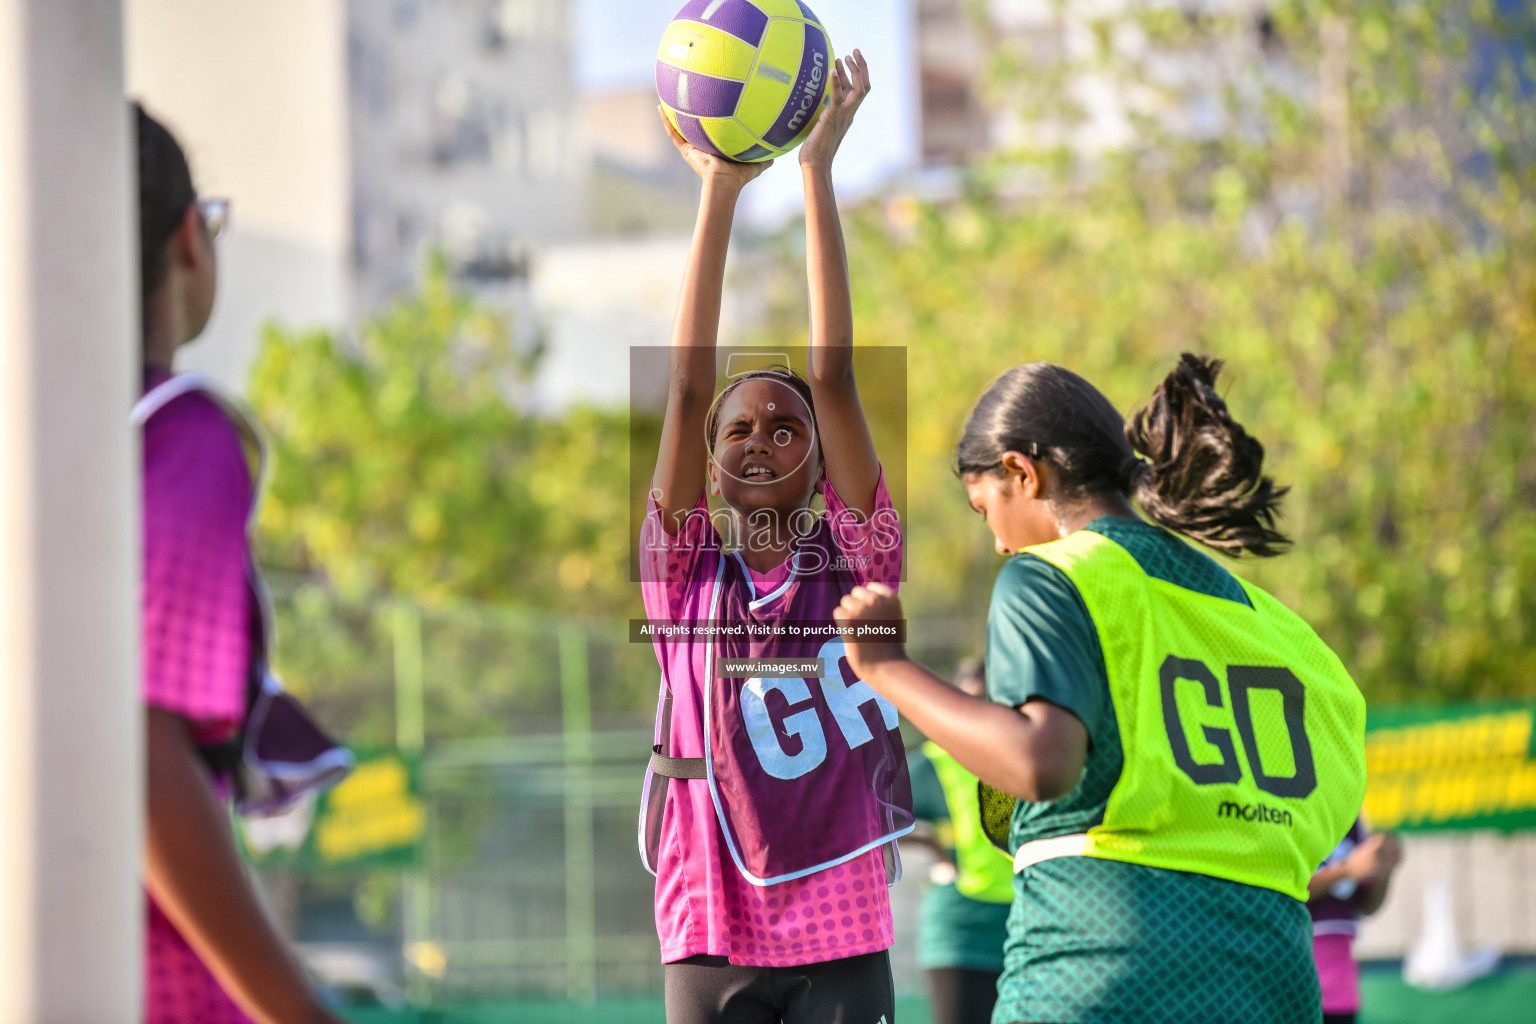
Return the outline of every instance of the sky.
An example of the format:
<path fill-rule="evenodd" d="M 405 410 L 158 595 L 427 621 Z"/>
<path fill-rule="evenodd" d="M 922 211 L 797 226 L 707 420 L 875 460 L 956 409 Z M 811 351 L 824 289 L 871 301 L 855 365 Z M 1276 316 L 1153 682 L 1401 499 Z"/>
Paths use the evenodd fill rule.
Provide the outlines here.
<path fill-rule="evenodd" d="M 870 64 L 872 90 L 840 150 L 834 168 L 834 182 L 840 198 L 851 199 L 878 186 L 894 174 L 917 163 L 917 73 L 913 42 L 911 0 L 808 0 L 813 10 L 820 16 L 838 55 L 857 47 Z M 576 78 L 579 89 L 593 91 L 653 83 L 656 46 L 669 20 L 683 5 L 683 0 L 574 0 Z M 772 168 L 749 186 L 744 199 L 744 215 L 754 223 L 769 227 L 802 208 L 801 183 L 794 153 L 778 159 Z"/>

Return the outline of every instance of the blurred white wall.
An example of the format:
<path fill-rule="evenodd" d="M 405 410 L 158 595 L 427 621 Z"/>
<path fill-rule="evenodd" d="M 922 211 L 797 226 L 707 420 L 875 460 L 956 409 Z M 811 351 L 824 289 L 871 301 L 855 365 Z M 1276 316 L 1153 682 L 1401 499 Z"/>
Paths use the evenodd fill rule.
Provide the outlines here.
<path fill-rule="evenodd" d="M 0 1021 L 108 1024 L 139 1016 L 142 897 L 135 856 L 142 838 L 142 713 L 136 687 L 137 463 L 127 417 L 137 373 L 131 201 L 129 184 L 130 124 L 122 104 L 122 25 L 117 0 L 0 0 L 0 823 Z"/>
<path fill-rule="evenodd" d="M 203 370 L 242 389 L 262 323 L 273 319 L 292 327 L 344 326 L 350 313 L 349 252 L 351 186 L 348 162 L 346 10 L 342 0 L 125 0 L 126 77 L 128 93 L 169 126 L 186 148 L 199 192 L 233 198 L 233 229 L 222 248 L 219 300 L 207 334 L 180 357 L 178 368 Z"/>
<path fill-rule="evenodd" d="M 686 267 L 690 238 L 684 234 L 599 240 L 545 248 L 538 255 L 531 274 L 532 296 L 548 346 L 534 389 L 533 401 L 544 410 L 556 410 L 573 403 L 621 404 L 629 400 L 630 347 L 664 347 L 669 345 L 676 300 Z M 753 322 L 756 307 L 751 288 L 743 286 L 737 249 L 728 260 L 719 336 L 722 346 L 737 343 Z"/>
<path fill-rule="evenodd" d="M 1363 959 L 1394 959 L 1408 955 L 1424 934 L 1425 892 L 1432 883 L 1443 882 L 1450 888 L 1452 908 L 1462 952 L 1492 947 L 1512 956 L 1536 956 L 1536 833 L 1468 832 L 1420 833 L 1404 835 L 1404 859 L 1381 910 L 1362 924 L 1355 955 Z"/>

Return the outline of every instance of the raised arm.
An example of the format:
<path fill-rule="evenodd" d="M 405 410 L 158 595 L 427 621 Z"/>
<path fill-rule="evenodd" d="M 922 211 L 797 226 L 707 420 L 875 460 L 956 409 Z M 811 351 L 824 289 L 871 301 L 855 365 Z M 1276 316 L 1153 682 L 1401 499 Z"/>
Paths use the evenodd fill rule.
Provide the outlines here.
<path fill-rule="evenodd" d="M 853 326 L 847 258 L 831 178 L 832 160 L 870 86 L 867 65 L 857 49 L 850 57 L 837 61 L 830 77 L 828 103 L 799 152 L 806 204 L 806 250 L 810 316 L 809 375 L 828 480 L 849 508 L 868 518 L 873 512 L 880 465 L 861 405 L 854 377 L 852 356 Z"/>
<path fill-rule="evenodd" d="M 661 113 L 672 142 L 702 180 L 700 206 L 672 331 L 669 392 L 653 484 L 661 492 L 657 501 L 667 533 L 675 535 L 705 489 L 708 450 L 704 435 L 716 377 L 716 350 L 726 258 L 737 199 L 742 188 L 772 163 L 740 164 L 707 154 L 687 142 Z"/>
<path fill-rule="evenodd" d="M 1351 880 L 1358 884 L 1348 900 L 1362 916 L 1367 916 L 1376 912 L 1385 900 L 1392 875 L 1400 863 L 1402 853 L 1400 841 L 1391 833 L 1374 833 L 1357 845 L 1339 862 L 1319 868 L 1310 879 L 1308 885 L 1309 901 L 1328 895 L 1340 881 Z"/>

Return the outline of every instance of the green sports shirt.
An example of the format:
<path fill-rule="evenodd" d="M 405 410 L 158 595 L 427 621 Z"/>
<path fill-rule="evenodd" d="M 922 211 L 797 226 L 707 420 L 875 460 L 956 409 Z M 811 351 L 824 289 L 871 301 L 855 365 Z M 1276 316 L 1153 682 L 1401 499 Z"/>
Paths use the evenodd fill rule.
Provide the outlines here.
<path fill-rule="evenodd" d="M 1196 872 L 1082 855 L 1043 861 L 1018 873 L 995 1024 L 1018 1022 L 1242 1021 L 1296 1024 L 1318 1020 L 1319 998 L 1305 905 L 1277 888 L 1231 881 Z M 1089 734 L 1089 753 L 1080 782 L 1069 795 L 1049 803 L 1018 803 L 1008 824 L 1010 850 L 1037 839 L 1084 833 L 1102 825 L 1127 761 L 1098 625 L 1068 573 L 1036 554 L 1024 553 L 1006 563 L 993 590 L 987 656 L 989 696 L 1012 706 L 1045 698 L 1079 717 Z M 1166 531 L 1138 520 L 1105 517 L 1090 523 L 1087 530 L 1120 546 L 1146 575 L 1198 596 L 1252 609 L 1253 595 L 1218 563 Z"/>

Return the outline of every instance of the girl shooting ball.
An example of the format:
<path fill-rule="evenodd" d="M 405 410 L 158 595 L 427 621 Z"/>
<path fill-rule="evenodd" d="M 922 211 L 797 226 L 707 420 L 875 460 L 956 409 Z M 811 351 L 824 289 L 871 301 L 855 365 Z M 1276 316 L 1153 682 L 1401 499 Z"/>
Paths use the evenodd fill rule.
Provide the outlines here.
<path fill-rule="evenodd" d="M 1014 858 L 1014 903 L 994 1019 L 997 1024 L 1150 1021 L 1313 1024 L 1322 1016 L 1305 906 L 1309 876 L 1351 826 L 1364 794 L 1363 700 L 1339 660 L 1298 616 L 1181 540 L 1179 534 L 1231 555 L 1273 556 L 1287 540 L 1273 526 L 1282 492 L 1262 472 L 1263 448 L 1233 420 L 1214 386 L 1221 363 L 1185 355 L 1142 412 L 1125 424 L 1109 401 L 1083 378 L 1050 363 L 1017 366 L 998 379 L 977 402 L 958 447 L 959 472 L 972 506 L 986 521 L 1006 562 L 993 589 L 986 660 L 989 701 L 967 696 L 907 659 L 899 644 L 848 643 L 852 668 L 983 782 L 982 825 Z M 857 588 L 841 604 L 842 623 L 900 618 L 897 596 L 877 583 Z"/>
<path fill-rule="evenodd" d="M 837 603 L 859 583 L 897 583 L 901 540 L 853 376 L 849 282 L 830 173 L 833 158 L 870 86 L 867 67 L 858 50 L 835 66 L 827 104 L 799 153 L 805 194 L 811 323 L 807 380 L 784 367 L 741 373 L 716 397 L 716 339 L 731 222 L 740 190 L 767 166 L 735 163 L 701 152 L 668 127 L 673 143 L 703 181 L 699 214 L 674 328 L 669 395 L 648 511 L 641 537 L 642 590 L 648 617 L 682 622 L 693 628 L 655 644 L 663 678 L 655 750 L 642 807 L 641 847 L 657 879 L 656 904 L 669 1023 L 889 1021 L 895 1013 L 887 949 L 892 941 L 886 850 L 912 826 L 910 788 L 894 709 L 845 668 L 843 645 L 828 633 Z M 821 659 L 815 672 L 727 667 L 735 659 Z M 710 519 L 707 490 L 727 505 L 732 542 L 726 544 Z M 826 499 L 825 517 L 810 510 L 817 492 Z"/>

